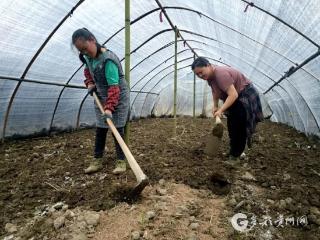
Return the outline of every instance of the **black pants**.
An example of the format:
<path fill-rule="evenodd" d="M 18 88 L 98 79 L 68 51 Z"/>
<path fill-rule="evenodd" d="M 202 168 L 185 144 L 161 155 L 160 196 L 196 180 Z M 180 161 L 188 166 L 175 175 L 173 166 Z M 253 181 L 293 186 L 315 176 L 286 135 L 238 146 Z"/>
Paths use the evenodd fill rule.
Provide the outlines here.
<path fill-rule="evenodd" d="M 233 104 L 228 110 L 227 117 L 227 123 L 230 141 L 230 150 L 229 154 L 235 157 L 239 157 L 244 150 L 246 145 L 247 138 L 246 127 L 246 111 L 242 104 L 239 100 L 236 100 Z"/>
<path fill-rule="evenodd" d="M 107 133 L 108 132 L 108 128 L 101 128 L 97 127 L 96 130 L 95 146 L 94 155 L 95 158 L 102 158 L 104 153 L 105 146 Z M 113 136 L 115 143 L 117 158 L 119 160 L 124 160 L 125 158 L 125 156 L 120 146 L 114 136 Z M 124 138 L 124 127 L 122 127 L 117 129 L 122 138 Z"/>

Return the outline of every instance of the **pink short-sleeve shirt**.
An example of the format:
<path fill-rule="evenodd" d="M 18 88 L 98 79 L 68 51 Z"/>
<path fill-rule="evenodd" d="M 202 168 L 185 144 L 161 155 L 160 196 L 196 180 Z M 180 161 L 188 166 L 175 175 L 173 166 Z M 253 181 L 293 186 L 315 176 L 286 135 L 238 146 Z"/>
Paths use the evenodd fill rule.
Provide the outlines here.
<path fill-rule="evenodd" d="M 218 96 L 218 98 L 224 101 L 225 101 L 228 95 L 227 94 L 227 89 L 233 84 L 238 94 L 248 85 L 252 82 L 251 81 L 245 77 L 242 73 L 237 70 L 230 67 L 224 66 L 214 66 L 215 68 L 214 72 L 214 76 L 208 79 L 208 85 L 212 88 L 212 92 L 214 96 Z"/>

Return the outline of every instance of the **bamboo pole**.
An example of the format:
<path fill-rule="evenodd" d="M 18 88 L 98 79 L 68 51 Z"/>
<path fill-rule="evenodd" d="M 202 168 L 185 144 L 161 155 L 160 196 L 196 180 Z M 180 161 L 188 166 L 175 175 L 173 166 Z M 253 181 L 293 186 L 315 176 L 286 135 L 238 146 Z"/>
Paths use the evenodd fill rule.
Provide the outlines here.
<path fill-rule="evenodd" d="M 196 93 L 196 76 L 194 72 L 193 77 L 194 75 L 193 88 L 193 119 L 195 119 L 195 107 Z M 196 57 L 194 54 L 194 61 Z"/>
<path fill-rule="evenodd" d="M 130 44 L 130 0 L 125 0 L 125 78 L 128 84 L 129 90 L 130 88 Z M 128 121 L 125 127 L 125 142 L 128 146 L 129 142 L 129 135 L 130 125 Z"/>
<path fill-rule="evenodd" d="M 174 124 L 173 133 L 173 137 L 176 137 L 176 129 L 177 123 L 176 116 L 177 98 L 177 46 L 178 30 L 176 26 L 175 27 L 175 50 L 174 67 L 174 101 L 173 112 Z"/>
<path fill-rule="evenodd" d="M 206 84 L 203 85 L 204 90 L 203 88 L 203 95 L 204 93 L 203 98 L 203 102 L 202 113 L 202 117 L 206 117 L 207 100 L 207 97 L 208 93 Z"/>

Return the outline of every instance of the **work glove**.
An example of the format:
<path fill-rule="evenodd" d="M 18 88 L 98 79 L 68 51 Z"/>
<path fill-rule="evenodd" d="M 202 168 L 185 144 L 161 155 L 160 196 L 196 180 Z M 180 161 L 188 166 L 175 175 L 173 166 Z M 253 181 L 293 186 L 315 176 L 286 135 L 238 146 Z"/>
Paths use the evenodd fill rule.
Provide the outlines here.
<path fill-rule="evenodd" d="M 106 123 L 107 119 L 111 119 L 112 121 L 112 113 L 108 113 L 104 112 L 102 115 L 102 118 Z"/>
<path fill-rule="evenodd" d="M 97 90 L 95 85 L 91 85 L 89 86 L 87 92 L 88 90 L 88 95 L 89 93 L 92 97 L 93 96 L 93 92 L 97 92 L 95 91 Z"/>

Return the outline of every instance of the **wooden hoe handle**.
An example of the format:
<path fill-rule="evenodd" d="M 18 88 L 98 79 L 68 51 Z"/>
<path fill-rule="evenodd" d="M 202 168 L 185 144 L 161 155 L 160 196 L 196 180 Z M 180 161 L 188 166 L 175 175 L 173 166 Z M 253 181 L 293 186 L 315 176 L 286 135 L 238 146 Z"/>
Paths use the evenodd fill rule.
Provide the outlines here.
<path fill-rule="evenodd" d="M 117 130 L 113 123 L 111 119 L 107 118 L 107 120 L 106 121 L 111 130 L 120 146 L 122 150 L 125 155 L 128 162 L 132 170 L 136 177 L 138 182 L 140 182 L 146 179 L 147 177 L 143 172 L 133 156 L 130 151 L 126 144 Z M 100 101 L 95 92 L 93 92 L 93 96 L 102 114 L 104 113 L 104 110 L 100 102 Z"/>

